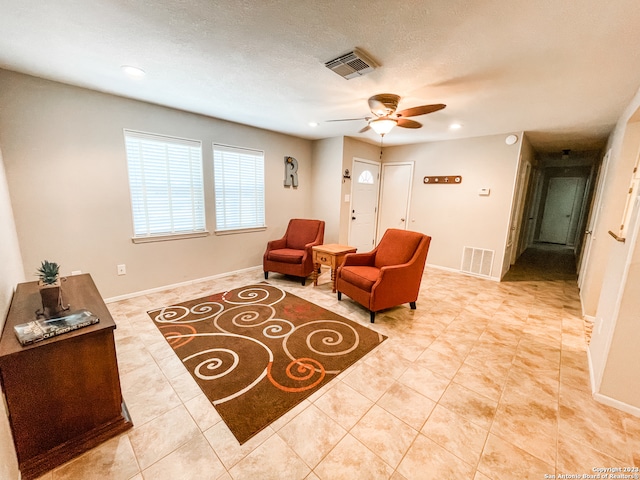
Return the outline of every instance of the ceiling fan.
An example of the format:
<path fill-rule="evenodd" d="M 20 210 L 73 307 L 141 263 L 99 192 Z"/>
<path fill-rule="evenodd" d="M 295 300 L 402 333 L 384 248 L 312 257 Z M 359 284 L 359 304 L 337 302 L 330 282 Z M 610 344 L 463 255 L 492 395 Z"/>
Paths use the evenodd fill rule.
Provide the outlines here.
<path fill-rule="evenodd" d="M 369 116 L 357 118 L 334 120 L 328 120 L 329 122 L 342 121 L 367 120 L 367 125 L 358 132 L 363 133 L 371 129 L 382 136 L 388 133 L 394 126 L 417 129 L 422 127 L 422 123 L 406 118 L 432 113 L 445 108 L 446 104 L 438 104 L 424 105 L 410 108 L 396 112 L 400 99 L 400 96 L 386 93 L 374 95 L 367 100 L 373 117 Z"/>

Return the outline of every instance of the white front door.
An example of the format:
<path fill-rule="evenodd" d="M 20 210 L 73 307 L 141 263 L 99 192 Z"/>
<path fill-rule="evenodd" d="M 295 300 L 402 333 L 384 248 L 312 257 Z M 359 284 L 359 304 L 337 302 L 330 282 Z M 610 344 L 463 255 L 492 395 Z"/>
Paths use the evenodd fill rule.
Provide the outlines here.
<path fill-rule="evenodd" d="M 378 222 L 378 228 L 377 241 L 378 243 L 388 228 L 407 229 L 409 221 L 409 211 L 414 164 L 411 161 L 406 163 L 390 163 L 382 165 L 382 176 L 380 202 L 380 210 Z"/>
<path fill-rule="evenodd" d="M 353 165 L 351 203 L 351 212 L 349 234 L 349 245 L 357 248 L 358 253 L 370 252 L 375 246 L 375 238 L 380 177 L 380 163 L 359 159 L 354 159 Z"/>

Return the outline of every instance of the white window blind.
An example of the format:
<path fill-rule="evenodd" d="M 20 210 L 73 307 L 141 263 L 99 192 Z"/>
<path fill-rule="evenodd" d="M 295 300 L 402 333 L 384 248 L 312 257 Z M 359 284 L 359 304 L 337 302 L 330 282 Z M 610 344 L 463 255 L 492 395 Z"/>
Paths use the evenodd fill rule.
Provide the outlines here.
<path fill-rule="evenodd" d="M 134 228 L 134 238 L 144 238 L 183 235 L 205 232 L 205 216 L 201 142 L 197 141 L 124 130 L 131 196 Z"/>
<path fill-rule="evenodd" d="M 214 179 L 216 214 L 216 231 L 220 232 L 247 229 L 265 228 L 264 156 L 264 152 L 260 151 L 214 144 Z"/>

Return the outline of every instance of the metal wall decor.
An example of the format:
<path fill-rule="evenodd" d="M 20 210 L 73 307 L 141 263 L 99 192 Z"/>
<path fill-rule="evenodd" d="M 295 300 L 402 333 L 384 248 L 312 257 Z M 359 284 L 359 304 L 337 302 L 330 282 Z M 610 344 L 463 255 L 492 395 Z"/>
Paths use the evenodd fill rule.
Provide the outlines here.
<path fill-rule="evenodd" d="M 284 181 L 284 187 L 298 187 L 298 177 L 297 173 L 298 167 L 298 161 L 294 158 L 290 156 L 285 156 L 284 159 L 285 172 Z"/>
<path fill-rule="evenodd" d="M 458 175 L 452 176 L 425 176 L 423 180 L 423 184 L 460 184 L 462 181 L 462 176 Z"/>

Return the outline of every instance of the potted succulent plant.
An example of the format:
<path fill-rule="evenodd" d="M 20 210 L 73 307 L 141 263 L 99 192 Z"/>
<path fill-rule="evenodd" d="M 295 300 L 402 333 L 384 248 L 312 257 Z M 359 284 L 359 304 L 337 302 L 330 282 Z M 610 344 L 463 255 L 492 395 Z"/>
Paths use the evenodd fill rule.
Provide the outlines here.
<path fill-rule="evenodd" d="M 40 295 L 42 300 L 43 314 L 48 317 L 55 315 L 64 310 L 63 305 L 59 274 L 59 266 L 57 263 L 44 260 L 36 273 L 39 278 Z"/>

